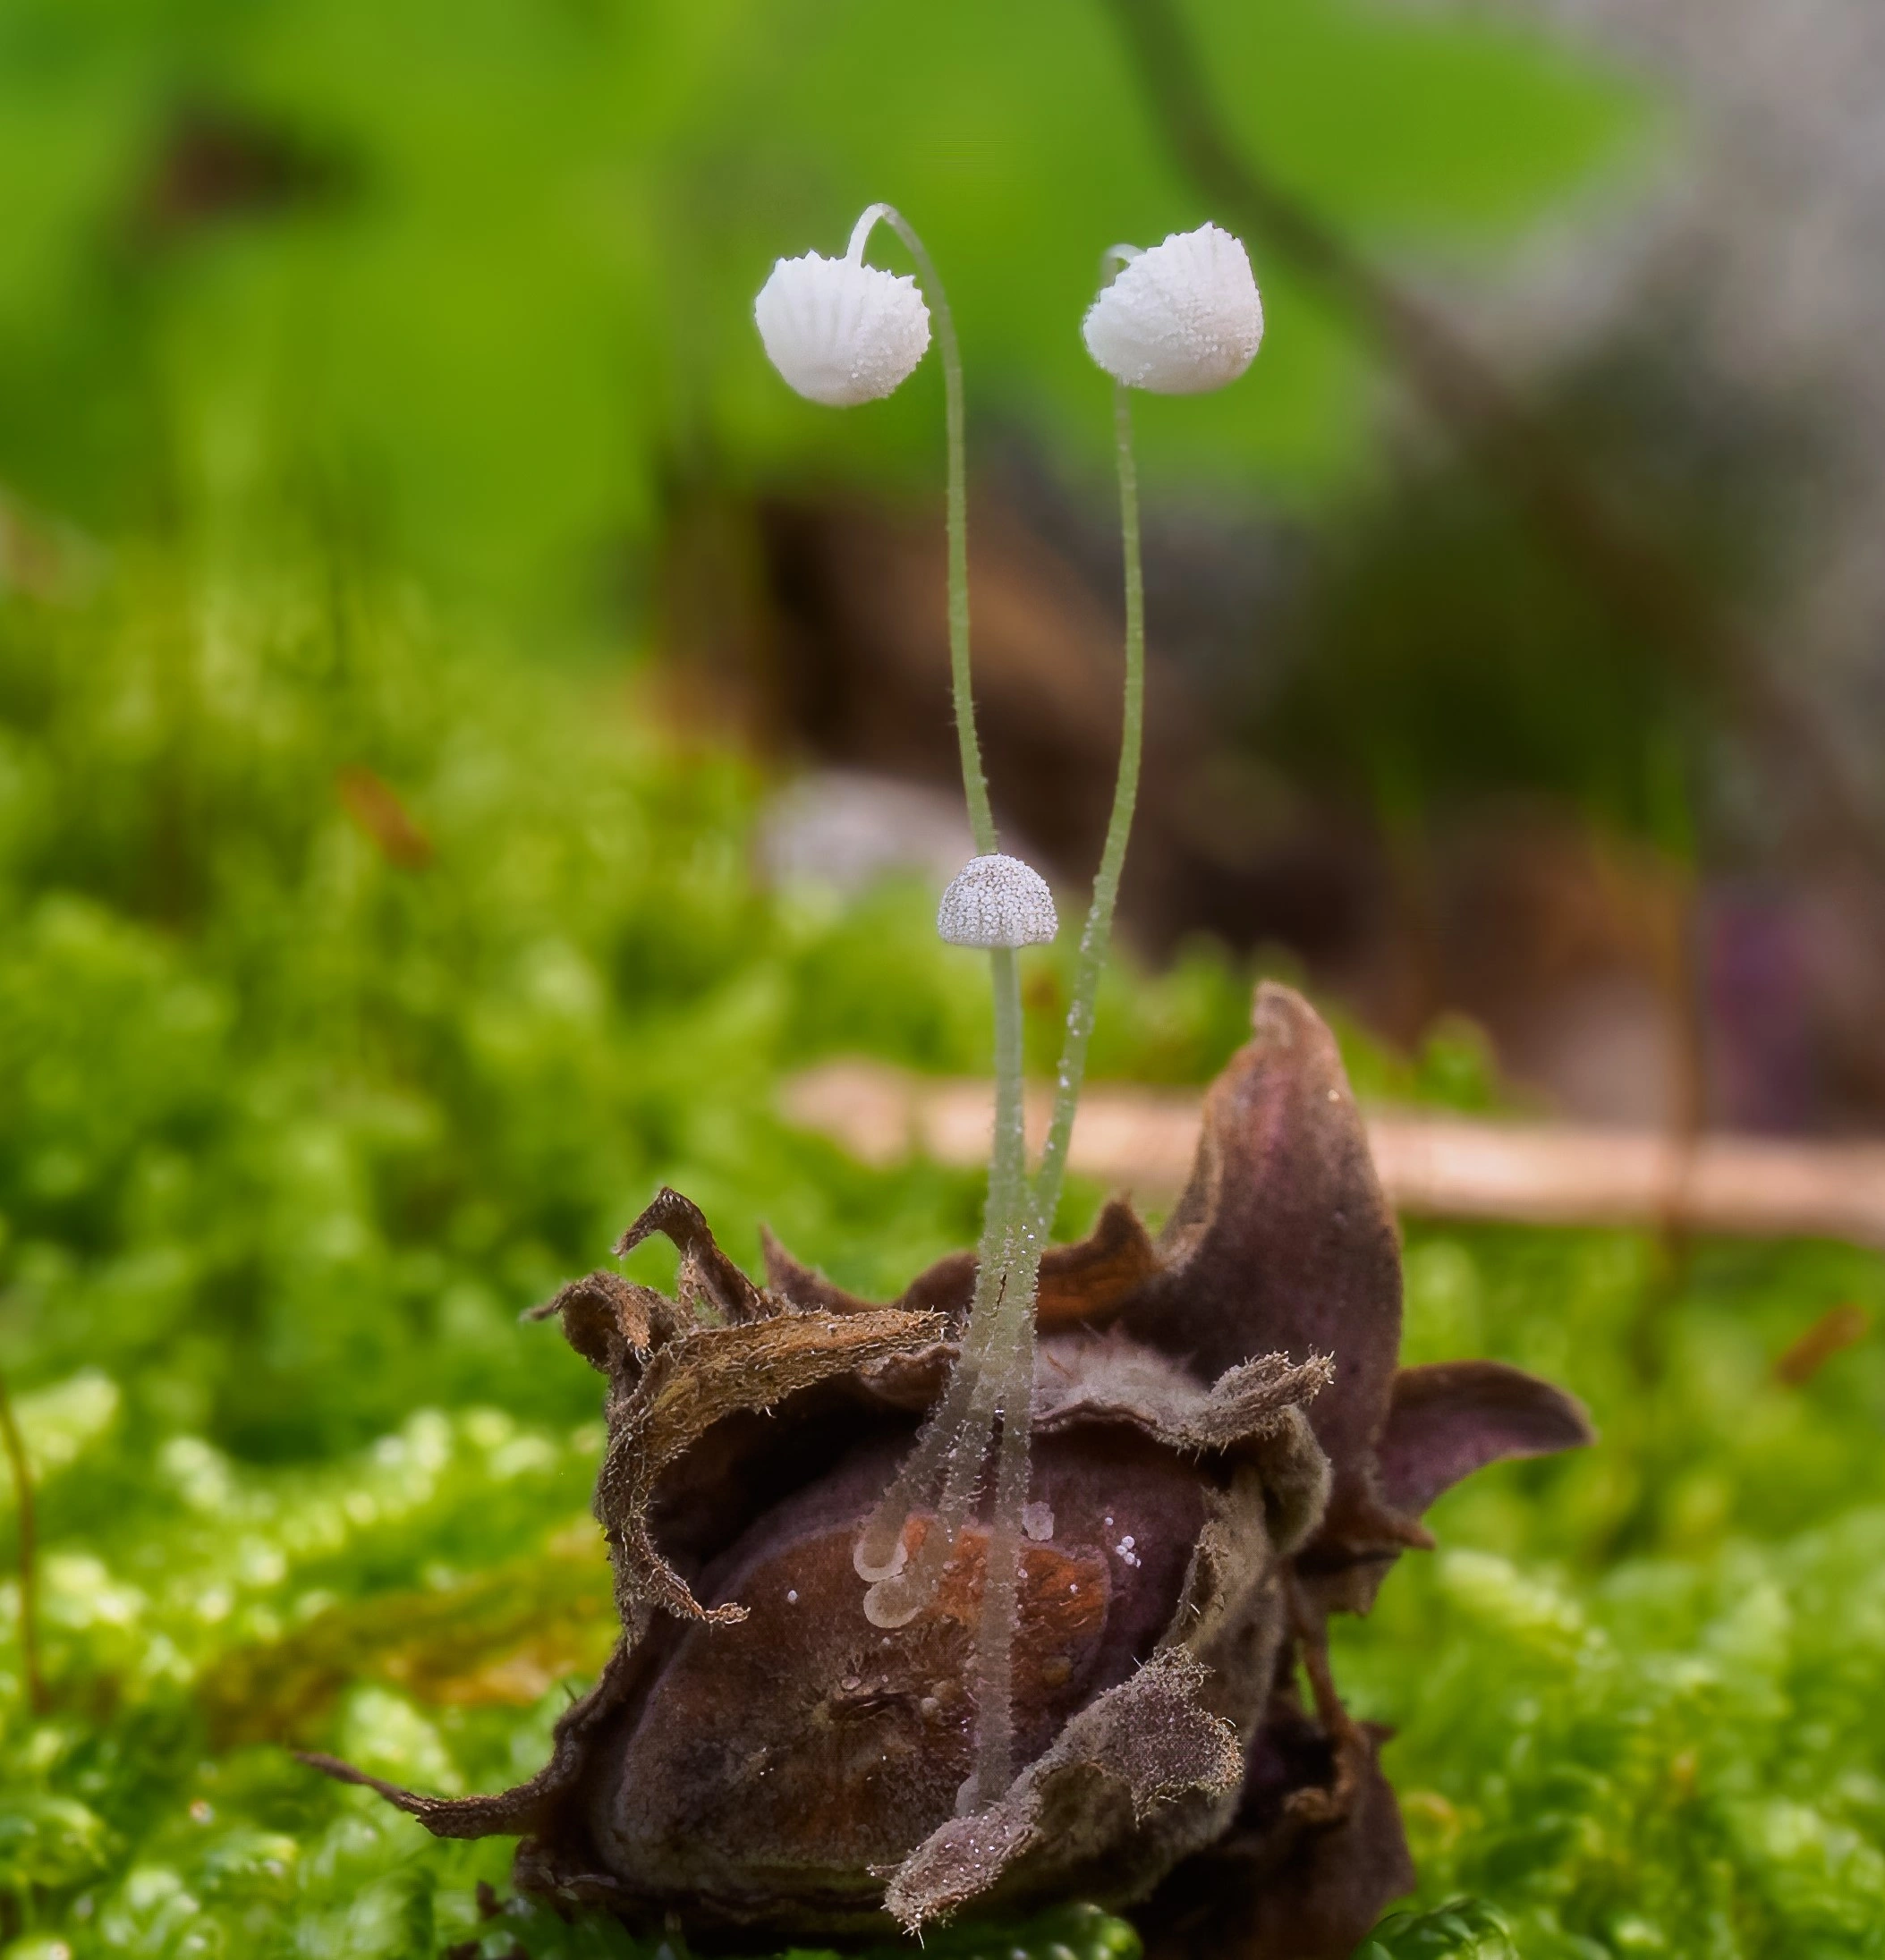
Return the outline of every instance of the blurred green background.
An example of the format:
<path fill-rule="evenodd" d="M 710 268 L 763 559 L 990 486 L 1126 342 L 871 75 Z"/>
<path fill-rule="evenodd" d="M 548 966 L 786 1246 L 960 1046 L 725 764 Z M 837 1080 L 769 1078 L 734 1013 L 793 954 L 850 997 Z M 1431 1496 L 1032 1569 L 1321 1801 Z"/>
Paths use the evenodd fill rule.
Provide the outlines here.
<path fill-rule="evenodd" d="M 0 64 L 0 156 L 10 213 L 0 259 L 0 445 L 12 489 L 88 526 L 153 525 L 268 494 L 302 496 L 445 592 L 494 598 L 593 628 L 600 566 L 651 549 L 668 479 L 702 471 L 735 488 L 819 469 L 928 489 L 934 481 L 940 384 L 934 362 L 887 407 L 853 417 L 814 411 L 777 385 L 751 329 L 751 301 L 776 256 L 838 248 L 864 203 L 887 197 L 913 214 L 951 285 L 980 415 L 1012 415 L 1081 462 L 1106 458 L 1105 394 L 1075 333 L 1105 246 L 1199 222 L 1202 200 L 1167 161 L 1111 19 L 1088 0 L 1014 8 L 972 0 L 928 15 L 862 4 L 633 5 L 600 4 L 72 5 L 21 0 L 7 8 Z M 1319 0 L 1269 0 L 1199 13 L 1235 126 L 1298 192 L 1371 241 L 1438 239 L 1483 254 L 1624 163 L 1653 118 L 1643 94 L 1510 26 Z M 1247 388 L 1146 420 L 1147 465 L 1323 496 L 1368 465 L 1354 335 L 1280 265 L 1263 267 L 1271 344 Z"/>
<path fill-rule="evenodd" d="M 508 1845 L 454 1846 L 301 1769 L 281 1745 L 322 1746 L 430 1788 L 488 1788 L 524 1774 L 613 1627 L 588 1495 L 600 1439 L 595 1379 L 525 1308 L 596 1260 L 659 1182 L 686 1190 L 749 1266 L 760 1219 L 844 1283 L 886 1293 L 977 1227 L 979 1179 L 926 1163 L 870 1170 L 780 1119 L 780 1081 L 836 1053 L 958 1075 L 987 1065 L 979 977 L 933 938 L 934 879 L 913 861 L 843 883 L 762 876 L 781 784 L 833 765 L 896 774 L 897 757 L 836 741 L 697 645 L 675 581 L 709 513 L 776 666 L 840 632 L 844 607 L 792 614 L 792 539 L 819 524 L 868 566 L 875 524 L 935 529 L 941 402 L 933 362 L 888 404 L 835 416 L 793 398 L 762 361 L 750 302 L 775 256 L 836 248 L 863 204 L 887 196 L 918 224 L 951 284 L 989 493 L 1090 586 L 1108 658 L 1107 394 L 1076 338 L 1101 249 L 1222 216 L 1172 160 L 1121 15 L 1099 4 L 624 5 L 606 0 L 267 0 L 266 4 L 0 0 L 0 1357 L 38 1483 L 48 1709 L 29 1702 L 17 1582 L 0 1589 L 0 1951 L 11 1960 L 103 1955 L 616 1954 L 616 1930 L 524 1913 L 480 1922 L 475 1886 L 505 1887 Z M 1884 1361 L 1875 1332 L 1796 1380 L 1773 1362 L 1831 1311 L 1885 1309 L 1885 1265 L 1855 1249 L 1421 1225 L 1408 1230 L 1409 1358 L 1490 1353 L 1541 1370 L 1588 1400 L 1605 1441 L 1582 1459 L 1490 1472 L 1439 1509 L 1439 1556 L 1407 1563 L 1337 1658 L 1357 1710 L 1389 1723 L 1423 1891 L 1380 1941 L 1392 1954 L 1846 1956 L 1885 1951 L 1885 1605 Z M 1473 993 L 1476 945 L 1448 909 L 1457 833 L 1536 836 L 1543 943 L 1597 886 L 1626 897 L 1586 934 L 1685 1039 L 1713 1000 L 1699 955 L 1670 980 L 1642 911 L 1706 950 L 1710 880 L 1773 863 L 1736 830 L 1736 716 L 1718 675 L 1596 602 L 1472 464 L 1409 442 L 1407 369 L 1296 256 L 1252 234 L 1269 337 L 1249 380 L 1210 401 L 1145 404 L 1155 650 L 1213 729 L 1168 767 L 1234 785 L 1213 836 L 1360 837 L 1327 878 L 1419 929 L 1318 938 L 1263 880 L 1209 886 L 1206 846 L 1147 825 L 1184 904 L 1146 894 L 1101 1002 L 1098 1077 L 1201 1083 L 1239 1043 L 1260 969 L 1316 981 L 1366 1095 L 1483 1109 L 1563 1088 L 1499 1015 L 1559 975 L 1542 955 Z M 1681 140 L 1680 91 L 1511 13 L 1333 0 L 1214 0 L 1184 12 L 1234 143 L 1397 290 L 1486 294 L 1550 236 L 1631 210 Z M 1714 421 L 1608 344 L 1520 396 L 1710 590 L 1754 577 L 1787 445 L 1751 412 Z M 1787 1103 L 1805 1128 L 1871 1105 L 1860 1062 L 1838 1098 Z M 1031 1041 L 1049 1048 L 1066 946 L 1031 989 Z M 1309 571 L 1195 617 L 1277 556 Z M 1019 1937 L 1040 1950 L 1129 1936 L 1055 1922 Z M 1481 935 L 1530 929 L 1460 886 Z M 1104 1193 L 1076 1187 L 1060 1223 L 1079 1229 Z"/>

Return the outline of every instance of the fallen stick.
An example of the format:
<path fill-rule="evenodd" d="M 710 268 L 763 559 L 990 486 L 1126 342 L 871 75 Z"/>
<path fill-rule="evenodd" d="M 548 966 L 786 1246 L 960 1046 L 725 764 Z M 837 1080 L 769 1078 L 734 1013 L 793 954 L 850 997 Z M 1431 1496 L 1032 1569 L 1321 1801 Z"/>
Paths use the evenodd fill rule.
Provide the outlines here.
<path fill-rule="evenodd" d="M 1691 1141 L 1626 1131 L 1377 1110 L 1367 1120 L 1377 1170 L 1392 1204 L 1413 1215 L 1554 1226 L 1635 1226 L 1754 1237 L 1824 1236 L 1885 1249 L 1885 1141 L 1830 1142 L 1705 1133 Z M 964 1167 L 985 1160 L 991 1122 L 991 1090 L 977 1082 L 920 1078 L 882 1065 L 843 1060 L 789 1078 L 780 1103 L 787 1121 L 830 1139 L 866 1163 L 887 1165 L 918 1155 Z M 1199 1099 L 1193 1094 L 1102 1086 L 1088 1089 L 1073 1135 L 1068 1165 L 1074 1172 L 1155 1201 L 1175 1196 L 1188 1175 L 1199 1129 Z M 1031 1143 L 1037 1147 L 1046 1130 L 1050 1097 L 1031 1090 L 1026 1109 Z"/>

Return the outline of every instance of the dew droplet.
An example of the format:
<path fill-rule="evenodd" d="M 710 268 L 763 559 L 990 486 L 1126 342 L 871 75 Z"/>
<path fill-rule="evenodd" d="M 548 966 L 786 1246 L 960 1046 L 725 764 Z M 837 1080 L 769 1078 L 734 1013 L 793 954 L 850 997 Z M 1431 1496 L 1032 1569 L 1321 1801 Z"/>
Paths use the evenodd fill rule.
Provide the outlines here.
<path fill-rule="evenodd" d="M 908 1563 L 909 1550 L 900 1526 L 887 1553 L 880 1551 L 872 1532 L 867 1529 L 853 1548 L 853 1565 L 858 1576 L 873 1584 L 897 1576 Z"/>
<path fill-rule="evenodd" d="M 894 1579 L 887 1579 L 870 1586 L 862 1601 L 864 1616 L 870 1624 L 881 1629 L 894 1629 L 907 1625 L 920 1611 L 920 1603 L 911 1597 L 911 1589 Z"/>

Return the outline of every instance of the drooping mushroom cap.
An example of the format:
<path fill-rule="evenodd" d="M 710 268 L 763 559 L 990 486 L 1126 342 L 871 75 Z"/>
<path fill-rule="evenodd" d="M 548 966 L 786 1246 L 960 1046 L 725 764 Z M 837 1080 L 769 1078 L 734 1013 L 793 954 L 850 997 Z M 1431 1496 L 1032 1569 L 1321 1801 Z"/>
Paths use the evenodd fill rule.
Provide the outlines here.
<path fill-rule="evenodd" d="M 1057 932 L 1057 919 L 1050 889 L 1040 875 L 1018 858 L 998 853 L 973 858 L 955 877 L 943 893 L 938 913 L 938 933 L 946 943 L 974 948 L 1013 948 L 1051 942 Z"/>
<path fill-rule="evenodd" d="M 1237 237 L 1209 223 L 1191 232 L 1169 235 L 1161 244 L 1134 255 L 1093 301 L 1084 318 L 1082 335 L 1092 358 L 1103 369 L 1125 385 L 1161 395 L 1207 393 L 1235 380 L 1250 367 L 1263 335 L 1263 311 L 1247 253 Z"/>
<path fill-rule="evenodd" d="M 795 392 L 824 406 L 850 406 L 887 396 L 914 370 L 928 348 L 930 330 L 928 309 L 913 280 L 849 258 L 828 259 L 814 252 L 777 261 L 755 301 L 754 316 L 768 357 Z"/>

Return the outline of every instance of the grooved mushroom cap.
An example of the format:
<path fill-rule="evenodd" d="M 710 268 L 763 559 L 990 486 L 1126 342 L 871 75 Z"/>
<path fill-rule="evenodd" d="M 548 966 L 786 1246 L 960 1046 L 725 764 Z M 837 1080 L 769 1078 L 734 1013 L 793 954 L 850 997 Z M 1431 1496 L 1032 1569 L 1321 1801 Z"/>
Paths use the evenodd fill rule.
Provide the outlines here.
<path fill-rule="evenodd" d="M 944 942 L 978 948 L 1010 948 L 1051 942 L 1058 929 L 1051 891 L 1040 875 L 1017 858 L 998 853 L 974 858 L 953 879 L 941 897 L 938 916 L 938 930 Z"/>
<path fill-rule="evenodd" d="M 1177 395 L 1211 391 L 1235 379 L 1248 369 L 1259 348 L 1263 332 L 1262 308 L 1245 249 L 1238 238 L 1209 223 L 1194 231 L 1168 236 L 1162 243 L 1134 257 L 1095 300 L 1084 318 L 1082 335 L 1093 360 L 1119 382 L 1154 393 Z"/>
<path fill-rule="evenodd" d="M 850 406 L 889 395 L 921 360 L 930 342 L 930 313 L 914 280 L 848 258 L 828 259 L 815 253 L 777 261 L 755 301 L 754 316 L 768 357 L 797 393 L 826 406 Z"/>

